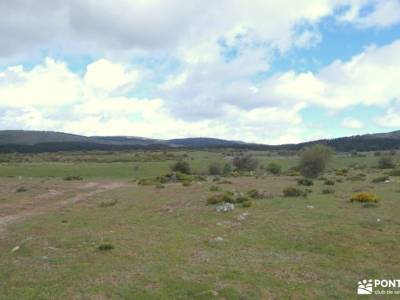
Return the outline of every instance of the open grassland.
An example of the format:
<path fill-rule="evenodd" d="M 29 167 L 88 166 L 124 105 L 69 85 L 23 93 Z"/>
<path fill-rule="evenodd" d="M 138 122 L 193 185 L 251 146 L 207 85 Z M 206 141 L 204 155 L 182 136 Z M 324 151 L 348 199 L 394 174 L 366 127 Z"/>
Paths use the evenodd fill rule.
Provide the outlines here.
<path fill-rule="evenodd" d="M 273 175 L 227 177 L 225 183 L 213 182 L 213 176 L 185 187 L 180 183 L 168 183 L 161 188 L 140 185 L 132 179 L 159 175 L 167 172 L 174 160 L 130 162 L 87 162 L 78 164 L 72 161 L 60 163 L 44 161 L 10 162 L 0 165 L 0 188 L 2 192 L 0 199 L 0 299 L 356 299 L 356 282 L 365 278 L 397 279 L 400 273 L 398 261 L 400 225 L 400 177 L 394 176 L 387 182 L 371 182 L 387 172 L 374 168 L 378 159 L 371 154 L 366 157 L 337 156 L 325 178 L 315 180 L 312 186 L 297 185 L 298 176 Z M 269 197 L 253 201 L 253 206 L 246 208 L 237 205 L 234 211 L 218 213 L 213 205 L 206 205 L 207 198 L 217 192 L 210 192 L 211 186 L 218 186 L 221 191 L 247 192 L 252 189 L 267 192 Z M 206 172 L 208 162 L 225 159 L 228 154 L 219 152 L 176 152 L 177 157 L 185 153 L 195 172 Z M 371 206 L 349 202 L 350 196 L 359 191 L 373 192 L 380 196 L 379 204 Z M 297 157 L 268 156 L 263 153 L 256 153 L 262 164 L 272 161 L 279 162 L 285 171 L 296 163 Z M 307 197 L 283 197 L 282 192 L 288 185 L 309 191 Z M 64 181 L 63 176 L 82 176 L 83 180 Z M 335 168 L 346 168 L 348 173 L 335 172 Z M 102 251 L 97 248 L 101 245 L 111 249 Z M 326 185 L 326 179 L 331 180 L 335 185 Z M 322 193 L 329 188 L 331 193 Z"/>

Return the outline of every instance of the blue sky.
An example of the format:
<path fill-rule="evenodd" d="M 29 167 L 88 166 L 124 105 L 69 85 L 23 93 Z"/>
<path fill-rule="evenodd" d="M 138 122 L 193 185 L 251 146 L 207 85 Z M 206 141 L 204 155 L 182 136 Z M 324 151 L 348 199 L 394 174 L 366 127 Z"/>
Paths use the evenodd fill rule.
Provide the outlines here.
<path fill-rule="evenodd" d="M 150 0 L 44 0 L 39 3 L 26 0 L 18 0 L 0 3 L 0 129 L 20 129 L 61 131 L 87 135 L 124 135 L 165 138 L 204 136 L 272 144 L 300 142 L 314 139 L 399 130 L 400 124 L 400 0 L 301 0 L 297 1 L 225 0 L 218 1 Z"/>

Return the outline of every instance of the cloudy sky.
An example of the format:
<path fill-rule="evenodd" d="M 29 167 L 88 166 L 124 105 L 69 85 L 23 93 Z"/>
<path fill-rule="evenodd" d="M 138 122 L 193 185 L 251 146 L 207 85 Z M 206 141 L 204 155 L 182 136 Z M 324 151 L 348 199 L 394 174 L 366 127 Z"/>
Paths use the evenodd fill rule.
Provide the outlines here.
<path fill-rule="evenodd" d="M 126 135 L 162 138 L 204 136 L 273 144 L 305 141 L 317 138 L 396 130 L 400 128 L 400 0 L 120 0 L 0 0 L 0 129 L 54 130 L 87 135 Z"/>

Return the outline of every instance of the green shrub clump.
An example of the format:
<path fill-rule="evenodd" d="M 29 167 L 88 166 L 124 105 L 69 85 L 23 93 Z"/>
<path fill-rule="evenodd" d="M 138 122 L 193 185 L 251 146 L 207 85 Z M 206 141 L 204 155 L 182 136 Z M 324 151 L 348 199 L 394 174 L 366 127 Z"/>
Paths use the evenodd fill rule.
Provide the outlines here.
<path fill-rule="evenodd" d="M 208 173 L 211 175 L 220 175 L 222 172 L 221 167 L 218 163 L 214 162 L 215 163 L 211 163 L 208 167 Z"/>
<path fill-rule="evenodd" d="M 391 176 L 400 176 L 400 168 L 398 168 L 393 170 L 388 174 Z"/>
<path fill-rule="evenodd" d="M 267 165 L 266 170 L 270 173 L 274 175 L 280 175 L 282 172 L 282 168 L 280 164 L 279 166 L 279 164 L 275 162 L 272 162 Z"/>
<path fill-rule="evenodd" d="M 111 244 L 105 243 L 107 244 L 102 244 L 97 247 L 98 250 L 103 251 L 108 251 L 114 249 L 114 246 Z"/>
<path fill-rule="evenodd" d="M 80 181 L 84 179 L 80 176 L 68 176 L 64 178 L 64 180 L 69 181 Z"/>
<path fill-rule="evenodd" d="M 299 165 L 298 166 L 301 174 L 305 177 L 313 178 L 317 177 L 324 172 L 327 166 L 333 155 L 333 150 L 329 147 L 324 145 L 318 144 L 319 145 L 314 145 L 306 148 L 301 152 L 300 157 Z"/>
<path fill-rule="evenodd" d="M 386 181 L 389 180 L 389 176 L 379 176 L 381 177 L 377 177 L 372 180 L 372 183 L 381 183 Z"/>
<path fill-rule="evenodd" d="M 353 195 L 352 196 L 350 200 L 352 202 L 371 203 L 375 203 L 379 202 L 379 198 L 376 194 L 369 192 L 360 192 Z"/>
<path fill-rule="evenodd" d="M 335 181 L 328 179 L 327 178 L 324 182 L 325 185 L 331 186 L 335 185 Z"/>
<path fill-rule="evenodd" d="M 301 178 L 297 180 L 297 182 L 299 185 L 308 186 L 312 186 L 314 184 L 312 180 L 307 178 Z"/>
<path fill-rule="evenodd" d="M 305 197 L 307 196 L 307 192 L 304 191 L 295 187 L 286 187 L 283 191 L 283 195 L 286 197 Z"/>
<path fill-rule="evenodd" d="M 211 205 L 218 204 L 226 202 L 231 203 L 235 203 L 236 201 L 236 200 L 233 193 L 227 192 L 225 193 L 219 194 L 215 194 L 207 198 L 207 205 Z"/>
<path fill-rule="evenodd" d="M 322 190 L 322 194 L 332 194 L 336 191 L 335 190 L 331 188 L 327 188 Z"/>
<path fill-rule="evenodd" d="M 382 156 L 378 161 L 378 168 L 383 169 L 391 169 L 395 167 L 395 165 L 393 157 L 389 156 Z"/>
<path fill-rule="evenodd" d="M 191 172 L 191 168 L 188 162 L 187 161 L 179 160 L 181 161 L 177 161 L 172 167 L 171 165 L 171 170 L 174 172 L 179 172 L 185 174 L 190 174 Z"/>

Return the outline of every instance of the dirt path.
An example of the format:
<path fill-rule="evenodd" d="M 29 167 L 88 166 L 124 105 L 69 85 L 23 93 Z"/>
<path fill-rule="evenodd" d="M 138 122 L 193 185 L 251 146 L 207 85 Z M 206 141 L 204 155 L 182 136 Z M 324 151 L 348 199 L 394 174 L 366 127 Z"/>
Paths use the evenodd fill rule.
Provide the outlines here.
<path fill-rule="evenodd" d="M 111 182 L 106 183 L 89 183 L 77 188 L 78 193 L 74 196 L 64 200 L 47 203 L 37 206 L 30 210 L 26 211 L 22 211 L 16 214 L 0 217 L 0 233 L 5 230 L 8 225 L 16 223 L 26 219 L 30 217 L 42 214 L 84 201 L 89 198 L 95 195 L 125 186 L 127 182 Z M 41 196 L 47 199 L 63 194 L 62 192 L 58 192 L 50 191 L 49 193 Z M 81 191 L 89 188 L 95 188 L 97 189 L 87 192 Z"/>

